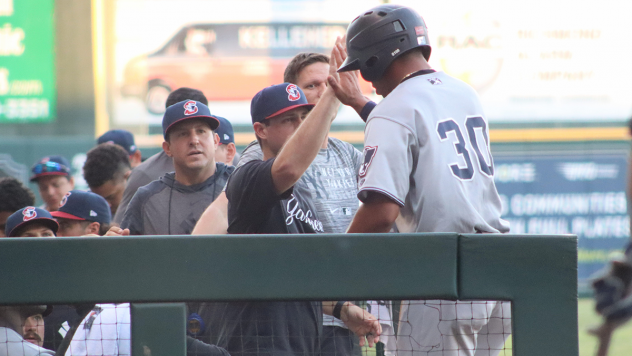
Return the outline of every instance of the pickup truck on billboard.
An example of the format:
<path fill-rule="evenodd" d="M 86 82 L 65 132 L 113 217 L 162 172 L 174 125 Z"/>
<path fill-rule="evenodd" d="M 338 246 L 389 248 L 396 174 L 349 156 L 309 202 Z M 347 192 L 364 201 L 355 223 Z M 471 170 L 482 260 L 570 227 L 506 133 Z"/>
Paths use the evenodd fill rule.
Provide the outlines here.
<path fill-rule="evenodd" d="M 285 68 L 291 58 L 299 52 L 316 52 L 329 54 L 337 36 L 345 35 L 347 23 L 251 23 L 207 24 L 188 25 L 179 30 L 163 47 L 153 53 L 134 58 L 127 63 L 124 70 L 124 80 L 121 90 L 122 96 L 139 98 L 145 101 L 148 112 L 160 115 L 164 110 L 166 98 L 172 90 L 182 87 L 190 87 L 202 90 L 209 101 L 242 101 L 249 100 L 262 88 L 282 82 Z M 362 89 L 367 94 L 372 92 L 372 86 L 360 78 Z"/>

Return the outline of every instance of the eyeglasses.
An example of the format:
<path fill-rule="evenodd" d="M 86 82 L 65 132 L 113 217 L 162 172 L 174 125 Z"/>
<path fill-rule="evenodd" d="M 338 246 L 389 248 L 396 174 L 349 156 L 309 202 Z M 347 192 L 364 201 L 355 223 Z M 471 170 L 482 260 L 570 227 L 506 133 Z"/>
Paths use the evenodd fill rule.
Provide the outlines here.
<path fill-rule="evenodd" d="M 54 162 L 48 161 L 50 162 L 36 164 L 32 169 L 32 172 L 37 175 L 37 174 L 48 173 L 59 173 L 70 174 L 70 169 L 64 165 Z"/>

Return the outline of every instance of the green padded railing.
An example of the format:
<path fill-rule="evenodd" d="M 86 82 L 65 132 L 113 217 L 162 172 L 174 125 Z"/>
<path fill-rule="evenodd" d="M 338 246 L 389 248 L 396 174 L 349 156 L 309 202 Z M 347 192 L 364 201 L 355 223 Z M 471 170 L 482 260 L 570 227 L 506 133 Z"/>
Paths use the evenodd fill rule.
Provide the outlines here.
<path fill-rule="evenodd" d="M 434 234 L 305 235 L 275 235 L 165 236 L 117 238 L 0 238 L 0 304 L 44 304 L 98 302 L 132 302 L 132 348 L 134 355 L 185 355 L 185 313 L 183 301 L 271 300 L 404 299 L 459 299 L 512 300 L 513 350 L 515 356 L 578 356 L 577 309 L 577 240 L 575 236 L 469 235 L 442 233 Z"/>

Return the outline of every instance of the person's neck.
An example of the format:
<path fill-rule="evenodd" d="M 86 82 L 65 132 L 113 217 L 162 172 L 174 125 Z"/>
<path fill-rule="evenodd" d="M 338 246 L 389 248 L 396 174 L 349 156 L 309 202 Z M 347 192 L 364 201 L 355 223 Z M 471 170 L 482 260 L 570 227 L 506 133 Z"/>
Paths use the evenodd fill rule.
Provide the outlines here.
<path fill-rule="evenodd" d="M 267 145 L 262 143 L 261 146 L 261 148 L 263 156 L 263 161 L 266 161 L 277 156 L 278 153 L 273 153 Z"/>
<path fill-rule="evenodd" d="M 397 62 L 397 65 L 392 65 L 388 67 L 386 72 L 384 76 L 390 79 L 389 85 L 391 88 L 385 96 L 387 95 L 399 85 L 405 78 L 414 73 L 423 70 L 432 69 L 426 60 L 421 57 L 415 58 L 408 58 L 404 60 Z"/>
<path fill-rule="evenodd" d="M 175 166 L 175 180 L 182 185 L 189 186 L 202 183 L 215 174 L 216 169 L 216 165 L 214 161 L 212 161 L 206 166 L 200 169 L 191 169 Z"/>

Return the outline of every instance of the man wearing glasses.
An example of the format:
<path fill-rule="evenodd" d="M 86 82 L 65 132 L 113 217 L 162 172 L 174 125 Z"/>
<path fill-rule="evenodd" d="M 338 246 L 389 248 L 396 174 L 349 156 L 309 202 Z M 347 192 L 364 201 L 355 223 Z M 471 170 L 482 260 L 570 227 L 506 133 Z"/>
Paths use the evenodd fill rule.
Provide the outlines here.
<path fill-rule="evenodd" d="M 61 156 L 47 156 L 39 160 L 32 168 L 32 175 L 30 179 L 31 182 L 37 182 L 40 195 L 44 203 L 43 208 L 49 211 L 57 211 L 61 200 L 68 192 L 74 189 L 74 180 L 71 174 L 70 165 L 67 159 Z"/>

